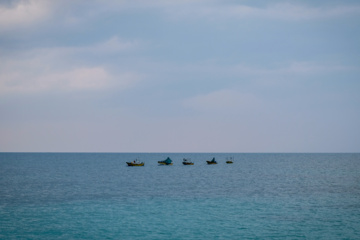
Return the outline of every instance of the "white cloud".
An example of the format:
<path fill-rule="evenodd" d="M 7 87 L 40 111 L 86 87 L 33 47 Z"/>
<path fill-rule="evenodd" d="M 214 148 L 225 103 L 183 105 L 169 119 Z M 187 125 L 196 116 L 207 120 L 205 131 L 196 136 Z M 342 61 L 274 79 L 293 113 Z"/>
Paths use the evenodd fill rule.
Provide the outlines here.
<path fill-rule="evenodd" d="M 99 67 L 93 68 L 80 68 L 65 72 L 53 73 L 30 77 L 19 73 L 12 73 L 5 75 L 0 75 L 0 88 L 2 93 L 12 93 L 16 92 L 25 93 L 37 92 L 53 90 L 67 91 L 74 90 L 87 90 L 100 89 L 106 87 L 108 83 L 113 78 L 103 68 Z"/>
<path fill-rule="evenodd" d="M 48 76 L 45 76 L 39 79 L 41 83 L 45 84 L 45 87 L 52 88 L 57 88 L 69 90 L 98 89 L 105 87 L 107 84 L 107 82 L 111 80 L 111 76 L 106 72 L 104 68 L 98 67 L 93 68 L 82 68 L 76 69 L 71 71 L 58 74 L 52 74 Z"/>
<path fill-rule="evenodd" d="M 29 0 L 27 1 L 19 1 L 19 3 L 11 7 L 8 7 L 4 5 L 0 5 L 0 29 L 9 29 L 17 26 L 28 25 L 41 20 L 48 16 L 50 13 L 50 9 L 48 1 L 40 0 Z"/>
<path fill-rule="evenodd" d="M 110 39 L 100 43 L 88 46 L 72 47 L 39 48 L 17 53 L 12 56 L 0 56 L 0 93 L 16 93 L 50 91 L 56 90 L 60 91 L 79 90 L 93 90 L 114 87 L 121 89 L 131 86 L 141 78 L 139 74 L 129 71 L 114 70 L 110 73 L 109 68 L 102 64 L 87 63 L 84 59 L 88 58 L 88 54 L 92 54 L 98 57 L 102 55 L 113 54 L 136 48 L 138 45 L 138 41 L 124 41 L 115 36 Z M 80 63 L 75 59 L 81 59 Z"/>
<path fill-rule="evenodd" d="M 13 72 L 0 75 L 0 94 L 25 93 L 35 93 L 47 91 L 76 91 L 99 90 L 113 88 L 122 89 L 127 88 L 139 80 L 140 76 L 137 74 L 129 72 L 127 73 L 119 73 L 115 75 L 110 74 L 104 67 L 84 67 L 67 71 L 37 74 L 30 76 L 25 73 Z"/>

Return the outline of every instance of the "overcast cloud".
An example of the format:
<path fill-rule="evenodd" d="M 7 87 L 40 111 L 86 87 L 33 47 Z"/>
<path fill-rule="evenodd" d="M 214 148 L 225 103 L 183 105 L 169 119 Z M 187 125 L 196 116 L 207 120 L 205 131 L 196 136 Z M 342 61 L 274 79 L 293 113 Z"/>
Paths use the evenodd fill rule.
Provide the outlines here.
<path fill-rule="evenodd" d="M 83 1 L 8 0 L 0 2 L 0 151 L 151 152 L 360 152 L 360 31 L 358 25 L 360 21 L 360 3 L 356 1 L 233 1 L 207 0 L 167 1 L 163 0 Z"/>

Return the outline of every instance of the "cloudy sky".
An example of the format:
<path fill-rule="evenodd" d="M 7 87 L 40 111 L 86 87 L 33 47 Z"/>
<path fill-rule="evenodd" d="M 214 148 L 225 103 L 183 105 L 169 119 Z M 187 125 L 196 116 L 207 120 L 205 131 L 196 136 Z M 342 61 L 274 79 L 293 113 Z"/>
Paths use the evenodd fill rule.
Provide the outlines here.
<path fill-rule="evenodd" d="M 349 0 L 256 1 L 244 0 L 77 0 L 70 1 L 53 0 L 0 0 L 0 151 L 91 152 L 360 152 L 360 2 Z"/>

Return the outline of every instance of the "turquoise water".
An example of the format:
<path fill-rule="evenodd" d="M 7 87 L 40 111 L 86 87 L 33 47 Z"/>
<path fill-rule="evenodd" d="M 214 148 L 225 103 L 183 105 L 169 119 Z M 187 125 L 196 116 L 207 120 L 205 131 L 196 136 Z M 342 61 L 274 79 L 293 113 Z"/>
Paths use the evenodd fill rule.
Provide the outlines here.
<path fill-rule="evenodd" d="M 360 154 L 263 154 L 185 153 L 0 153 L 0 239 L 360 239 Z M 125 162 L 137 158 L 145 162 L 145 167 L 127 167 Z M 158 166 L 157 161 L 165 159 L 169 156 L 174 161 L 174 166 Z M 191 158 L 195 165 L 185 166 L 181 164 L 183 157 Z M 214 157 L 218 160 L 218 165 L 206 165 L 206 161 Z M 225 164 L 225 158 L 234 156 L 234 164 Z"/>

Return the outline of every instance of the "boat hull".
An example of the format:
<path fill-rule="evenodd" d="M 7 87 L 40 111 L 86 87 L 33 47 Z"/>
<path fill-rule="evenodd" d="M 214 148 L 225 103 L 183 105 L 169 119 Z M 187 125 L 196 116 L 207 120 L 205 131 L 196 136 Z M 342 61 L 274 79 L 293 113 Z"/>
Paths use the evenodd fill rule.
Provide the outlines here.
<path fill-rule="evenodd" d="M 207 161 L 206 160 L 207 164 L 211 165 L 212 164 L 217 164 L 217 162 Z"/>
<path fill-rule="evenodd" d="M 143 161 L 142 163 L 138 163 L 126 162 L 128 166 L 144 166 L 144 165 Z"/>
<path fill-rule="evenodd" d="M 173 165 L 173 163 L 168 163 L 162 162 L 158 162 L 160 166 L 161 165 Z"/>
<path fill-rule="evenodd" d="M 226 161 L 227 164 L 232 164 L 234 162 L 230 161 Z"/>
<path fill-rule="evenodd" d="M 194 163 L 190 162 L 183 162 L 183 165 L 194 165 Z"/>

